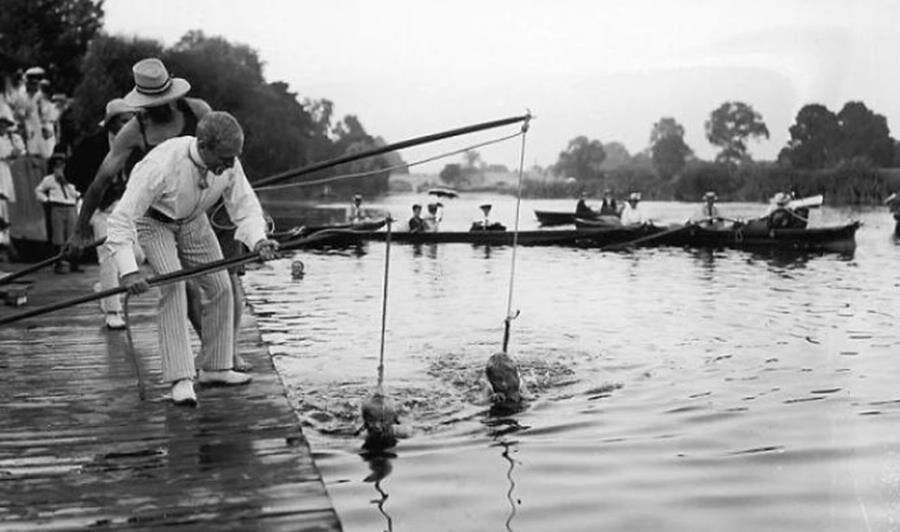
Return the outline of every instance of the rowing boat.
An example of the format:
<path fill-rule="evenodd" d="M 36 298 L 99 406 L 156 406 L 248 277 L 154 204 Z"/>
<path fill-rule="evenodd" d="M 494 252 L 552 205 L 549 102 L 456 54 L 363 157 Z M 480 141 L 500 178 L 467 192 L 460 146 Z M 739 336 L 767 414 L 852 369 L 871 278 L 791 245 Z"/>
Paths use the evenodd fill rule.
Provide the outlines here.
<path fill-rule="evenodd" d="M 694 226 L 658 239 L 657 245 L 700 247 L 725 247 L 745 249 L 762 247 L 807 250 L 845 250 L 855 247 L 855 234 L 861 224 L 857 221 L 848 224 L 829 227 L 778 229 L 769 229 L 760 224 L 752 224 L 740 227 L 727 229 L 717 229 Z"/>

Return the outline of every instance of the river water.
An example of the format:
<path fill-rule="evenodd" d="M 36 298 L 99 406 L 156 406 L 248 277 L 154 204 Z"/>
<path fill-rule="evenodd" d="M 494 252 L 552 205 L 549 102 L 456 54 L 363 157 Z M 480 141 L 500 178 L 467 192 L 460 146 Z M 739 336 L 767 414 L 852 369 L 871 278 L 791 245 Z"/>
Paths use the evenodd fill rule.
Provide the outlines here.
<path fill-rule="evenodd" d="M 487 358 L 500 348 L 507 306 L 512 248 L 465 245 L 391 246 L 384 381 L 389 396 L 399 405 L 405 438 L 388 454 L 371 457 L 360 452 L 358 404 L 375 387 L 379 348 L 385 244 L 375 242 L 355 250 L 304 252 L 305 279 L 290 280 L 291 260 L 277 261 L 247 275 L 245 284 L 265 339 L 286 382 L 345 530 L 519 530 L 887 530 L 900 528 L 900 335 L 897 331 L 900 246 L 891 241 L 892 221 L 884 209 L 855 210 L 827 208 L 815 212 L 814 224 L 838 224 L 850 218 L 863 220 L 854 251 L 837 254 L 763 254 L 732 250 L 638 249 L 631 253 L 549 247 L 518 248 L 512 308 L 522 312 L 512 323 L 510 351 L 519 363 L 529 401 L 524 411 L 507 417 L 490 416 L 483 370 Z M 494 203 L 494 218 L 512 227 L 515 198 L 476 196 L 446 201 L 445 229 L 466 229 L 484 199 Z M 650 215 L 663 222 L 683 222 L 696 206 L 676 203 L 646 203 Z M 532 209 L 573 209 L 573 201 L 531 200 L 522 203 L 522 228 L 536 228 Z M 411 203 L 426 197 L 390 196 L 374 206 L 405 219 Z M 765 212 L 763 204 L 722 204 L 723 215 L 748 216 Z"/>

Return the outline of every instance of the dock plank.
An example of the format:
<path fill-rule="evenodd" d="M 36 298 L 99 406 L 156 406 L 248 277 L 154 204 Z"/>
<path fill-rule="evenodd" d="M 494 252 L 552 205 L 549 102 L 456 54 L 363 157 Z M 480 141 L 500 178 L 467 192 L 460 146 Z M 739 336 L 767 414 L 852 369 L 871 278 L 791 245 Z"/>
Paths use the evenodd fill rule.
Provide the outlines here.
<path fill-rule="evenodd" d="M 130 300 L 132 329 L 148 400 L 139 400 L 137 380 L 123 331 L 106 331 L 97 303 L 90 303 L 0 327 L 0 530 L 58 530 L 83 528 L 152 530 L 163 526 L 189 530 L 342 530 L 295 414 L 291 409 L 282 383 L 260 338 L 253 315 L 246 311 L 238 340 L 239 350 L 254 367 L 251 385 L 233 388 L 197 388 L 200 405 L 194 409 L 173 406 L 166 397 L 170 386 L 160 382 L 160 367 L 154 319 L 158 294 L 154 291 Z M 46 271 L 33 274 L 27 309 L 89 292 L 96 277 L 96 268 L 87 268 L 86 273 L 58 275 Z M 0 316 L 24 310 L 3 306 Z"/>

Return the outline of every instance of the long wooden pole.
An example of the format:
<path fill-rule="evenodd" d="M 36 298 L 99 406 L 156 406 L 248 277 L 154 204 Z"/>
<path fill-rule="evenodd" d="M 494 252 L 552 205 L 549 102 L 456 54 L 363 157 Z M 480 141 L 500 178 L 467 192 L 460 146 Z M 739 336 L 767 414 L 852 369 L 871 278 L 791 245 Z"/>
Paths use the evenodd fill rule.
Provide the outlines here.
<path fill-rule="evenodd" d="M 158 286 L 185 280 L 189 278 L 259 260 L 259 252 L 252 252 L 247 254 L 211 262 L 194 267 L 156 276 L 148 280 L 149 286 Z M 50 304 L 17 314 L 0 318 L 0 326 L 28 318 L 116 295 L 128 290 L 123 286 L 81 296 L 60 302 Z M 279 250 L 290 250 L 305 246 L 328 238 L 337 234 L 355 234 L 355 231 L 343 230 L 323 230 L 312 235 L 286 242 L 280 246 Z"/>
<path fill-rule="evenodd" d="M 65 257 L 65 253 L 63 252 L 39 262 L 0 278 L 0 285 L 8 284 L 14 280 L 53 264 L 61 260 Z M 104 242 L 106 238 L 101 238 L 89 245 L 86 249 L 95 248 Z"/>
<path fill-rule="evenodd" d="M 290 170 L 255 181 L 251 184 L 256 188 L 274 184 L 342 164 L 386 153 L 436 141 L 526 121 L 534 117 L 528 113 L 523 115 L 486 122 L 413 138 L 362 152 L 343 156 L 320 162 L 297 169 Z"/>

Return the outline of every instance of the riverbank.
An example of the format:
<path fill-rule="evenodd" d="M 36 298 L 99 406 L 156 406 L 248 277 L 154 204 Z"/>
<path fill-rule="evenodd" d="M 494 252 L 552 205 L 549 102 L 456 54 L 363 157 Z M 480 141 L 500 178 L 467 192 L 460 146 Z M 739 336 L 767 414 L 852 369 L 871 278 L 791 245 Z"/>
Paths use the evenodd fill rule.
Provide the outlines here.
<path fill-rule="evenodd" d="M 194 527 L 198 529 L 246 529 L 337 530 L 341 527 L 297 419 L 286 398 L 284 387 L 261 340 L 254 315 L 247 311 L 239 332 L 238 349 L 254 367 L 252 384 L 237 388 L 198 388 L 199 406 L 195 409 L 174 407 L 166 397 L 169 387 L 161 383 L 155 319 L 157 294 L 155 290 L 130 302 L 132 329 L 142 375 L 147 386 L 147 400 L 140 401 L 135 370 L 127 347 L 125 331 L 106 331 L 95 302 L 0 327 L 0 400 L 4 411 L 0 424 L 0 529 L 67 529 L 89 527 Z M 3 316 L 90 291 L 96 276 L 96 266 L 80 274 L 54 275 L 50 269 L 32 275 L 27 308 L 0 307 Z"/>

